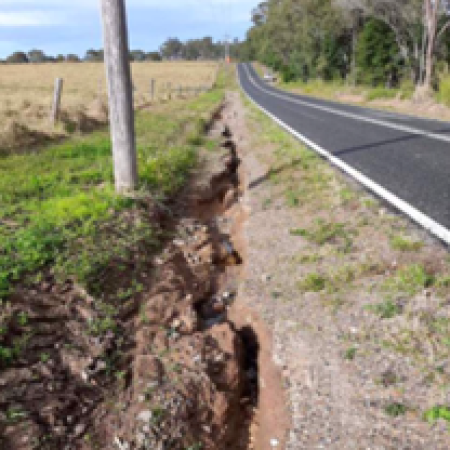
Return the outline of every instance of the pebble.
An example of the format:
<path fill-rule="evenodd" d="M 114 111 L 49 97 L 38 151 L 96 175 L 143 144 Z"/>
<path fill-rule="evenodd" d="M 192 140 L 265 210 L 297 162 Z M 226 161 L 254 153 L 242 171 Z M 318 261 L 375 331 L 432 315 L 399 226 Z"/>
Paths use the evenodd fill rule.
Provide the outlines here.
<path fill-rule="evenodd" d="M 279 443 L 280 442 L 276 439 L 271 439 L 270 442 L 271 447 L 273 448 L 278 447 Z"/>
<path fill-rule="evenodd" d="M 153 415 L 151 411 L 149 410 L 144 410 L 139 413 L 137 417 L 137 420 L 143 422 L 150 422 L 150 419 L 151 421 Z"/>
<path fill-rule="evenodd" d="M 74 434 L 77 438 L 78 437 L 82 435 L 85 431 L 86 429 L 86 425 L 84 424 L 79 424 L 75 427 Z"/>

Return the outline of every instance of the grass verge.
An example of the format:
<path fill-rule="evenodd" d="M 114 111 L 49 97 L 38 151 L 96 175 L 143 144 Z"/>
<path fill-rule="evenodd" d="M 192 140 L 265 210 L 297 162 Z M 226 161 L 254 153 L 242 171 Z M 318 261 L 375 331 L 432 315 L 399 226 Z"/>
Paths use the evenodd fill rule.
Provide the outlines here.
<path fill-rule="evenodd" d="M 46 270 L 62 279 L 72 278 L 92 292 L 101 289 L 102 275 L 111 264 L 126 264 L 142 245 L 157 246 L 158 234 L 156 226 L 146 217 L 149 206 L 175 195 L 184 185 L 196 162 L 205 122 L 223 98 L 225 79 L 222 74 L 215 89 L 189 102 L 177 101 L 156 107 L 150 111 L 137 112 L 136 126 L 140 182 L 139 192 L 133 198 L 119 196 L 114 193 L 110 138 L 106 132 L 97 132 L 87 137 L 70 140 L 63 144 L 49 147 L 39 152 L 8 156 L 0 159 L 0 300 L 6 300 L 16 284 L 26 280 L 39 281 Z"/>

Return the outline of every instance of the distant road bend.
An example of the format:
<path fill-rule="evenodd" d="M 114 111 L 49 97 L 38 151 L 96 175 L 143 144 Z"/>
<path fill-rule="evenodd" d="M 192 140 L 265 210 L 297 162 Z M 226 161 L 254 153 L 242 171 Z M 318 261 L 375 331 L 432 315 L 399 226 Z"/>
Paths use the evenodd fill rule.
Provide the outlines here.
<path fill-rule="evenodd" d="M 354 106 L 289 93 L 277 89 L 262 81 L 250 64 L 240 64 L 237 69 L 241 87 L 254 103 L 287 130 L 379 196 L 383 198 L 445 242 L 450 245 L 450 123 Z"/>

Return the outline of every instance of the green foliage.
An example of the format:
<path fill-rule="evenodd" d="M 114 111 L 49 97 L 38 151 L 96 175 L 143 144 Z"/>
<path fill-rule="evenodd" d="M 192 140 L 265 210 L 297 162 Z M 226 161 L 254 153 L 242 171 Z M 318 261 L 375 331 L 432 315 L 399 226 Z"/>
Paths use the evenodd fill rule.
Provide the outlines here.
<path fill-rule="evenodd" d="M 371 101 L 379 99 L 391 99 L 396 97 L 397 93 L 397 91 L 393 89 L 390 89 L 382 87 L 378 87 L 368 91 L 366 95 L 366 99 L 367 101 Z"/>
<path fill-rule="evenodd" d="M 327 283 L 327 279 L 321 275 L 316 273 L 311 273 L 306 275 L 302 281 L 298 283 L 299 289 L 304 292 L 319 292 L 325 289 Z"/>
<path fill-rule="evenodd" d="M 450 408 L 449 408 L 445 406 L 435 406 L 425 412 L 424 414 L 424 418 L 427 422 L 432 423 L 436 422 L 437 420 L 442 419 L 448 422 L 450 422 Z"/>
<path fill-rule="evenodd" d="M 439 90 L 436 94 L 436 97 L 439 102 L 445 104 L 446 106 L 450 106 L 450 76 L 444 76 L 440 81 L 439 86 Z"/>
<path fill-rule="evenodd" d="M 378 85 L 386 83 L 391 76 L 396 76 L 401 68 L 401 60 L 399 56 L 399 51 L 394 32 L 383 22 L 376 19 L 370 19 L 365 25 L 358 39 L 357 52 L 356 58 L 358 69 L 358 76 L 359 80 L 371 85 Z M 386 95 L 386 91 L 380 91 L 374 95 L 382 93 Z"/>
<path fill-rule="evenodd" d="M 424 267 L 418 264 L 415 264 L 407 266 L 398 269 L 397 272 L 391 277 L 386 279 L 383 285 L 384 290 L 389 294 L 395 296 L 403 294 L 412 296 L 419 292 L 423 289 L 432 285 L 435 281 L 434 277 L 427 273 Z"/>
<path fill-rule="evenodd" d="M 117 196 L 114 189 L 110 140 L 106 132 L 99 132 L 83 138 L 75 138 L 61 145 L 55 145 L 39 152 L 0 158 L 0 300 L 8 296 L 14 284 L 27 275 L 35 273 L 50 265 L 61 278 L 73 277 L 89 288 L 93 287 L 95 279 L 113 262 L 125 261 L 139 249 L 139 243 L 154 246 L 158 238 L 148 220 L 136 219 L 145 217 L 146 201 Z M 198 145 L 204 128 L 203 115 L 212 111 L 223 98 L 223 82 L 222 76 L 219 80 L 221 87 L 209 92 L 186 104 L 186 108 L 174 110 L 170 104 L 159 112 L 138 112 L 136 119 L 136 125 L 141 197 L 163 199 L 173 195 L 184 186 L 191 171 L 197 162 Z M 3 359 L 10 358 L 6 350 Z"/>
<path fill-rule="evenodd" d="M 366 308 L 371 311 L 372 311 L 383 319 L 390 319 L 401 313 L 401 308 L 397 304 L 390 300 L 388 300 L 382 303 L 374 305 L 370 305 Z"/>
<path fill-rule="evenodd" d="M 354 360 L 356 356 L 357 352 L 357 348 L 355 347 L 351 347 L 347 349 L 344 355 L 344 359 L 349 360 Z"/>
<path fill-rule="evenodd" d="M 415 251 L 420 250 L 423 246 L 423 242 L 419 241 L 413 240 L 407 237 L 399 235 L 391 236 L 390 243 L 392 248 L 396 250 L 405 251 Z"/>
<path fill-rule="evenodd" d="M 294 229 L 290 231 L 291 235 L 304 237 L 310 241 L 318 245 L 323 245 L 330 242 L 335 242 L 339 239 L 343 240 L 345 244 L 351 244 L 351 234 L 346 229 L 344 223 L 328 222 L 321 219 L 317 219 L 314 226 L 310 230 L 302 229 Z"/>
<path fill-rule="evenodd" d="M 384 410 L 386 414 L 392 417 L 397 417 L 405 414 L 408 410 L 406 406 L 401 403 L 395 402 L 385 406 Z"/>

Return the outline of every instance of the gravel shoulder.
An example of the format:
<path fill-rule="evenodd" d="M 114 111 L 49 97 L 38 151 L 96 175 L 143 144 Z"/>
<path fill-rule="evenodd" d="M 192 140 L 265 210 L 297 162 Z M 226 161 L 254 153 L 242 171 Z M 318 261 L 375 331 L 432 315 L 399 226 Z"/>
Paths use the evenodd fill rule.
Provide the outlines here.
<path fill-rule="evenodd" d="M 240 299 L 263 318 L 273 336 L 273 359 L 282 372 L 288 399 L 291 423 L 287 449 L 446 449 L 450 447 L 447 417 L 449 400 L 448 389 L 450 379 L 449 350 L 450 337 L 449 266 L 448 252 L 437 242 L 330 166 L 285 133 L 235 92 L 228 96 L 234 111 L 229 120 L 240 147 L 246 174 L 246 187 L 243 202 L 250 213 L 244 229 L 247 246 L 246 271 L 240 290 Z"/>

